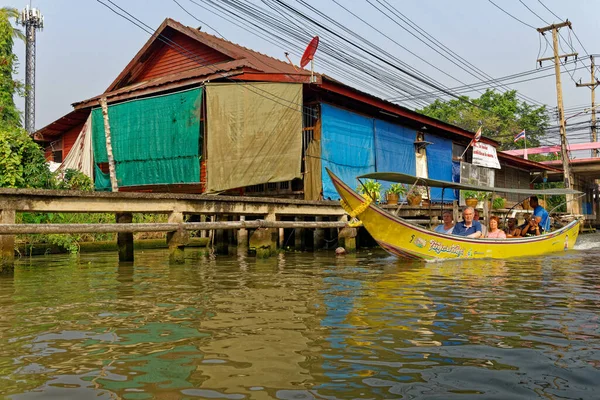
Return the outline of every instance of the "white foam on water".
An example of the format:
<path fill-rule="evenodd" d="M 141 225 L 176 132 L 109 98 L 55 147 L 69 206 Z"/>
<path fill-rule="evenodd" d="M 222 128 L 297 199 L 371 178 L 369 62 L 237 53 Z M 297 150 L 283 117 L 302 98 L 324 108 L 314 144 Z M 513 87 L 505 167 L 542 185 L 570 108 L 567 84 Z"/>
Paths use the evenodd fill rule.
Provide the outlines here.
<path fill-rule="evenodd" d="M 587 250 L 596 248 L 600 248 L 600 234 L 586 234 L 579 237 L 574 247 L 575 250 Z"/>

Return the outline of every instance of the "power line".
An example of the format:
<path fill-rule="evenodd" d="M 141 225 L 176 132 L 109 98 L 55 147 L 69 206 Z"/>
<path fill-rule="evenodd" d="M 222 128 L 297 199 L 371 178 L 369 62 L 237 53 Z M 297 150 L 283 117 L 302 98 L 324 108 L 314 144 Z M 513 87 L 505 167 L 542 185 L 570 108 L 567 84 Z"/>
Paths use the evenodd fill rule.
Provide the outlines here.
<path fill-rule="evenodd" d="M 386 0 L 375 0 L 389 12 L 385 12 L 367 0 L 368 3 L 397 25 L 426 45 L 438 54 L 450 61 L 462 70 L 481 81 L 493 78 L 489 75 L 449 48 L 404 14 Z M 518 97 L 534 104 L 542 105 L 543 103 L 519 93 Z M 452 60 L 435 48 L 434 48 L 414 33 L 414 31 L 445 53 L 452 57 Z M 394 16 L 409 26 L 412 29 L 408 29 L 390 16 L 390 14 Z M 509 90 L 505 85 L 497 85 L 497 88 L 501 86 Z"/>
<path fill-rule="evenodd" d="M 540 0 L 537 1 L 548 11 L 552 14 L 559 20 L 563 20 L 558 16 L 552 11 Z"/>
<path fill-rule="evenodd" d="M 535 27 L 531 25 L 526 23 L 508 12 L 499 6 L 491 0 L 488 0 L 488 1 L 503 12 L 508 15 L 512 18 L 524 25 L 530 28 L 535 30 L 536 29 Z"/>

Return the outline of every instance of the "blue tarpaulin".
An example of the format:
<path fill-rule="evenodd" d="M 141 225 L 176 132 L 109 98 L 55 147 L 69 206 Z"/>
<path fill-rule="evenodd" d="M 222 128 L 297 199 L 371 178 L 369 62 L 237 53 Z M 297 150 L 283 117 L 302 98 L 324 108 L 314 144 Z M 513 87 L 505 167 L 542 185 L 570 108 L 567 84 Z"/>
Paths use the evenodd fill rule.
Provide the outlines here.
<path fill-rule="evenodd" d="M 453 161 L 452 164 L 452 182 L 459 183 L 460 183 L 460 172 L 461 170 L 460 165 L 460 161 Z M 457 198 L 458 200 L 460 191 L 458 190 L 453 190 L 454 195 L 456 200 Z"/>
<path fill-rule="evenodd" d="M 375 120 L 375 145 L 376 167 L 377 172 L 399 172 L 412 175 L 416 174 L 416 163 L 414 146 L 414 142 L 416 135 L 416 131 L 399 125 L 380 120 Z M 385 191 L 392 184 L 388 182 L 381 182 Z"/>
<path fill-rule="evenodd" d="M 427 156 L 428 172 L 429 178 L 451 182 L 453 178 L 452 167 L 452 141 L 435 135 L 427 135 L 426 140 L 433 143 L 427 147 Z M 433 201 L 441 201 L 442 189 L 438 188 L 431 188 L 431 197 Z M 457 200 L 453 190 L 444 190 L 444 202 L 448 201 Z"/>
<path fill-rule="evenodd" d="M 340 198 L 324 168 L 328 168 L 344 182 L 354 189 L 358 186 L 356 176 L 375 171 L 374 131 L 374 119 L 366 117 L 322 103 L 321 111 L 322 121 L 321 147 L 323 187 L 323 199 L 338 199 Z"/>

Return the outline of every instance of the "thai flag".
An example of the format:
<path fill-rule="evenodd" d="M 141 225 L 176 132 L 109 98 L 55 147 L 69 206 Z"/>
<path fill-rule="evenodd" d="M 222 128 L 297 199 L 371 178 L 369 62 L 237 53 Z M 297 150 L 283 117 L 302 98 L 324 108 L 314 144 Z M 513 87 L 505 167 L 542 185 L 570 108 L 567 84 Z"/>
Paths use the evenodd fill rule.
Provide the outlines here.
<path fill-rule="evenodd" d="M 479 128 L 475 135 L 473 139 L 473 142 L 477 142 L 481 139 L 482 133 L 482 129 L 480 126 Z"/>
<path fill-rule="evenodd" d="M 526 137 L 525 129 L 522 130 L 522 131 L 514 136 L 514 142 L 516 142 L 522 139 L 525 139 Z"/>

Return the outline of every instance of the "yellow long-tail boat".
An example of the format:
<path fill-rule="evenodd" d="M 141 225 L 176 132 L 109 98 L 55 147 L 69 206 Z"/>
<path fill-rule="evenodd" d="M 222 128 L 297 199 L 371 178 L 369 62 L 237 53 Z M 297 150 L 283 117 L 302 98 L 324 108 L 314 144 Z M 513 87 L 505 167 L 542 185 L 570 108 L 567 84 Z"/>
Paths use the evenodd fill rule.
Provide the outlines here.
<path fill-rule="evenodd" d="M 477 239 L 438 233 L 413 224 L 377 206 L 372 200 L 357 193 L 330 171 L 326 170 L 341 198 L 342 205 L 351 217 L 360 220 L 364 227 L 384 250 L 398 257 L 414 260 L 434 261 L 444 259 L 464 259 L 487 258 L 501 259 L 524 256 L 534 256 L 557 252 L 564 252 L 574 247 L 579 231 L 579 219 L 574 220 L 558 230 L 530 237 L 503 239 Z M 528 195 L 577 194 L 581 192 L 569 189 L 527 190 L 485 187 L 419 178 L 397 173 L 371 173 L 359 177 L 403 183 L 414 183 L 418 181 L 431 186 L 453 189 L 473 190 L 506 193 L 520 193 Z"/>

